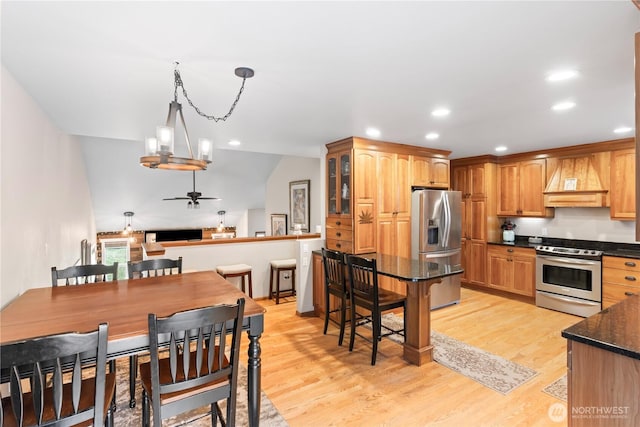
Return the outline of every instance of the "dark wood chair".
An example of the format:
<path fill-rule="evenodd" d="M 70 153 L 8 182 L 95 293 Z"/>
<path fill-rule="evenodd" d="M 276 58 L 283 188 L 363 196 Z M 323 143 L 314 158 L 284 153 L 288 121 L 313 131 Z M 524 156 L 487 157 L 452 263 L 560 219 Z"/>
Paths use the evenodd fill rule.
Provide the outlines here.
<path fill-rule="evenodd" d="M 65 285 L 79 285 L 88 283 L 103 282 L 117 280 L 118 268 L 118 263 L 116 262 L 112 265 L 94 264 L 73 266 L 60 270 L 55 267 L 51 267 L 52 286 L 58 286 L 59 280 L 65 280 Z"/>
<path fill-rule="evenodd" d="M 175 260 L 166 258 L 160 259 L 151 259 L 138 262 L 133 262 L 129 261 L 127 264 L 128 270 L 128 278 L 133 279 L 166 275 L 178 274 L 182 274 L 182 256 Z M 130 398 L 129 407 L 133 409 L 136 405 L 135 391 L 138 368 L 138 356 L 134 355 L 130 357 L 130 386 Z"/>
<path fill-rule="evenodd" d="M 143 386 L 143 403 L 142 414 L 143 426 L 148 426 L 150 421 L 150 399 L 153 410 L 153 427 L 160 427 L 163 419 L 210 404 L 211 408 L 212 425 L 217 425 L 218 417 L 223 418 L 218 402 L 226 398 L 226 426 L 235 426 L 237 381 L 238 377 L 240 344 L 245 302 L 244 298 L 240 298 L 235 305 L 222 305 L 180 312 L 164 318 L 157 318 L 155 314 L 149 314 L 150 361 L 140 365 L 140 374 Z M 168 346 L 169 356 L 161 359 L 159 354 L 163 346 Z M 227 333 L 232 335 L 227 349 Z M 225 426 L 225 418 L 221 421 Z M 228 350 L 229 358 L 225 355 Z"/>
<path fill-rule="evenodd" d="M 0 347 L 0 367 L 2 375 L 10 378 L 10 389 L 9 396 L 2 396 L 0 425 L 4 427 L 45 425 L 68 426 L 84 423 L 96 426 L 114 426 L 110 403 L 115 393 L 116 376 L 114 372 L 106 373 L 106 365 L 108 326 L 104 322 L 94 331 L 86 333 L 69 333 L 47 336 L 5 344 Z M 88 365 L 95 366 L 95 375 L 83 379 L 83 368 Z"/>
<path fill-rule="evenodd" d="M 340 312 L 340 320 L 339 324 L 340 330 L 338 345 L 342 345 L 344 336 L 346 320 L 346 311 L 350 298 L 347 283 L 345 277 L 346 266 L 343 253 L 322 248 L 325 282 L 325 310 L 324 329 L 323 333 L 327 334 L 328 325 L 330 318 L 330 314 Z M 333 295 L 340 299 L 340 305 L 336 308 L 330 310 L 330 295 Z"/>
<path fill-rule="evenodd" d="M 405 337 L 404 328 L 399 330 L 393 330 L 386 327 L 381 323 L 382 312 L 402 307 L 403 315 L 406 314 L 406 296 L 394 292 L 379 288 L 378 283 L 376 260 L 364 258 L 352 255 L 347 255 L 348 272 L 350 281 L 351 315 L 351 332 L 349 350 L 352 352 L 356 333 L 356 327 L 370 322 L 372 326 L 372 340 L 373 347 L 371 365 L 375 365 L 377 353 L 377 344 L 384 337 L 395 333 Z M 370 315 L 356 321 L 356 307 L 361 307 L 369 311 Z M 402 317 L 405 321 L 406 327 L 406 316 Z M 384 327 L 386 333 L 381 333 Z M 362 338 L 367 339 L 366 337 L 359 334 Z"/>
<path fill-rule="evenodd" d="M 148 277 L 176 274 L 182 274 L 182 257 L 180 257 L 176 260 L 166 258 L 160 259 L 150 259 L 138 262 L 128 262 L 127 266 L 128 268 L 128 274 L 130 279 Z"/>

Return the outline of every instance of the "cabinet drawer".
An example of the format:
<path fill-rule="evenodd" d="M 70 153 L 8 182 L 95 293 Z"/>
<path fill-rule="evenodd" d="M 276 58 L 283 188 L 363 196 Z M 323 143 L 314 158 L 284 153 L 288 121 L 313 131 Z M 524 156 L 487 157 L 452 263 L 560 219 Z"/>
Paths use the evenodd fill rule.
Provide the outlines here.
<path fill-rule="evenodd" d="M 353 252 L 353 242 L 346 240 L 341 240 L 326 238 L 326 246 L 328 249 L 342 252 L 351 253 Z"/>
<path fill-rule="evenodd" d="M 603 268 L 603 282 L 611 283 L 634 287 L 635 288 L 640 288 L 640 272 L 636 271 L 626 270 L 612 268 Z"/>
<path fill-rule="evenodd" d="M 614 268 L 638 272 L 640 276 L 640 259 L 618 257 L 604 256 L 603 259 L 603 268 Z"/>
<path fill-rule="evenodd" d="M 640 287 L 636 287 L 606 282 L 604 282 L 602 291 L 603 303 L 603 307 L 605 308 L 622 300 L 629 296 L 630 293 L 636 294 L 640 294 Z"/>
<path fill-rule="evenodd" d="M 351 218 L 346 218 L 326 217 L 326 228 L 329 229 L 331 228 L 336 229 L 347 229 L 352 230 L 352 222 Z"/>
<path fill-rule="evenodd" d="M 326 229 L 326 238 L 329 239 L 342 240 L 353 241 L 353 233 L 351 229 L 329 228 Z"/>
<path fill-rule="evenodd" d="M 488 253 L 493 255 L 510 256 L 528 256 L 535 257 L 535 250 L 532 248 L 525 248 L 508 246 L 496 245 L 488 245 Z"/>

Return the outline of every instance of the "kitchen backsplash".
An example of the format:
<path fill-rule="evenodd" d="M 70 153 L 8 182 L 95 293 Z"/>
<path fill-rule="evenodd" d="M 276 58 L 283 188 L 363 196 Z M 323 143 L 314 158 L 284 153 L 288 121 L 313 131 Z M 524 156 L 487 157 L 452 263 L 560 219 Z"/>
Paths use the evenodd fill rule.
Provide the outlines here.
<path fill-rule="evenodd" d="M 515 230 L 516 235 L 541 236 L 559 238 L 616 242 L 635 243 L 635 221 L 619 221 L 611 220 L 609 208 L 555 208 L 555 218 L 510 218 L 517 226 Z"/>

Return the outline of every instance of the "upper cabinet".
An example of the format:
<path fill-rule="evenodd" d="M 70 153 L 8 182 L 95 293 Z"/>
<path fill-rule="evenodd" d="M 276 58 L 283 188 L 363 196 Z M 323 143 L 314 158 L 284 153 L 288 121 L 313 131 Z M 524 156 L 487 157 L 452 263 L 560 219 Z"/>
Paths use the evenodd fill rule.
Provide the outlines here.
<path fill-rule="evenodd" d="M 611 161 L 611 184 L 610 213 L 611 219 L 622 220 L 634 220 L 636 213 L 636 184 L 635 180 L 636 164 L 635 149 L 627 149 L 612 152 Z"/>
<path fill-rule="evenodd" d="M 443 158 L 428 157 L 418 156 L 412 156 L 412 186 L 418 186 L 448 189 L 450 184 L 449 180 L 450 174 L 450 160 Z"/>
<path fill-rule="evenodd" d="M 453 178 L 452 189 L 462 193 L 462 198 L 483 198 L 487 196 L 486 173 L 485 165 L 481 163 L 463 166 L 456 166 L 453 170 Z"/>
<path fill-rule="evenodd" d="M 506 216 L 547 217 L 553 216 L 553 210 L 544 207 L 544 195 L 546 176 L 546 166 L 544 159 L 528 160 L 518 162 L 499 164 L 497 177 L 498 183 L 498 193 L 497 216 Z"/>
<path fill-rule="evenodd" d="M 350 201 L 351 195 L 351 154 L 350 150 L 327 154 L 327 191 L 328 195 L 327 204 L 327 210 L 329 215 L 339 215 L 350 216 L 351 212 L 351 205 Z"/>

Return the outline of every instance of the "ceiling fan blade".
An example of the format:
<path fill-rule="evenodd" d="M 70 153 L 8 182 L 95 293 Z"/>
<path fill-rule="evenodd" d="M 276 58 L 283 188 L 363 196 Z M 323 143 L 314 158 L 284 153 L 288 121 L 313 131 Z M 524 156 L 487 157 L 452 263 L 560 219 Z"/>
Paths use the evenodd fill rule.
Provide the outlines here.
<path fill-rule="evenodd" d="M 198 200 L 221 200 L 220 198 L 214 197 L 198 197 Z"/>
<path fill-rule="evenodd" d="M 191 200 L 190 198 L 186 197 L 175 197 L 171 198 L 164 198 L 161 200 Z"/>

